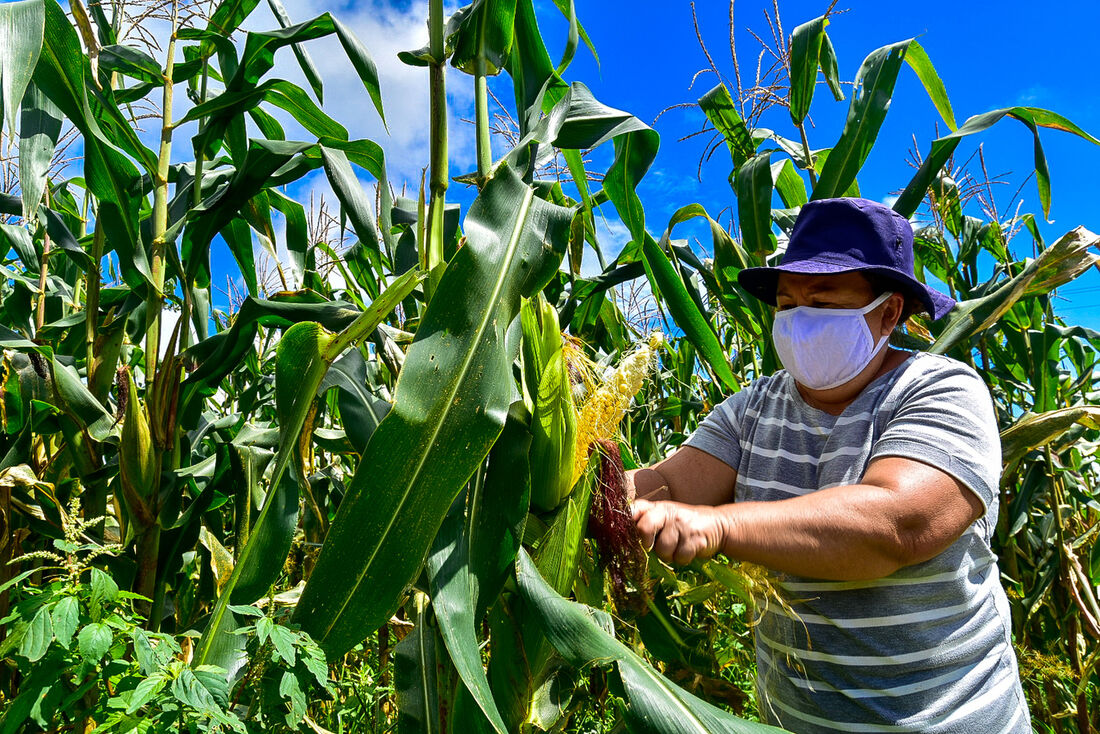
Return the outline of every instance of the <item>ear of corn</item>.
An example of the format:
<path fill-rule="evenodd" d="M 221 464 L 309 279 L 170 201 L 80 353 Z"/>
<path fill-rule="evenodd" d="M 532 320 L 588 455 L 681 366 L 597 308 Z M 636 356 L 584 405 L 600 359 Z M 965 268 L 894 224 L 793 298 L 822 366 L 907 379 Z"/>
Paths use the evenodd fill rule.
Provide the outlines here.
<path fill-rule="evenodd" d="M 124 380 L 127 399 L 120 439 L 119 460 L 122 495 L 129 510 L 132 519 L 136 519 L 141 528 L 150 527 L 156 518 L 149 504 L 149 500 L 156 495 L 159 475 L 157 456 L 154 446 L 146 408 L 138 398 L 138 393 L 131 375 L 127 369 L 120 372 L 120 387 Z M 128 532 L 138 530 L 131 525 L 127 527 Z"/>
<path fill-rule="evenodd" d="M 525 396 L 532 407 L 536 401 L 543 371 L 553 355 L 562 348 L 562 337 L 556 309 L 540 293 L 535 298 L 524 301 L 521 310 L 521 326 L 523 337 L 522 355 Z"/>
<path fill-rule="evenodd" d="M 622 360 L 618 366 L 589 396 L 582 406 L 577 423 L 577 440 L 571 484 L 575 484 L 585 470 L 590 450 L 597 441 L 613 437 L 633 398 L 641 388 L 655 360 L 656 350 L 664 340 L 660 332 L 654 332 L 649 339 Z"/>
<path fill-rule="evenodd" d="M 576 445 L 577 421 L 569 376 L 562 350 L 558 349 L 549 359 L 542 371 L 542 378 L 537 393 L 532 423 L 532 440 L 530 456 L 532 491 L 532 503 L 537 509 L 548 511 L 557 507 L 570 491 Z"/>

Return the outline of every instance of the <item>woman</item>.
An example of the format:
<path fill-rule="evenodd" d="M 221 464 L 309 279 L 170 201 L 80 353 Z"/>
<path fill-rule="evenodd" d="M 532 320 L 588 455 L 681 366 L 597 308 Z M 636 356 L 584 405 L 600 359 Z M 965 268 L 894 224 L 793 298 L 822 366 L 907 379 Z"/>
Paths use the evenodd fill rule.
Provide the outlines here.
<path fill-rule="evenodd" d="M 757 380 L 719 405 L 677 452 L 660 463 L 631 473 L 635 521 L 643 539 L 663 559 L 682 564 L 719 553 L 772 568 L 791 611 L 770 604 L 755 627 L 760 709 L 764 720 L 796 732 L 1029 732 L 1030 722 L 1010 641 L 1010 616 L 990 541 L 996 521 L 1001 454 L 994 412 L 986 386 L 970 367 L 942 356 L 905 352 L 888 346 L 889 334 L 915 310 L 938 320 L 955 302 L 913 278 L 912 228 L 907 220 L 879 203 L 852 198 L 813 201 L 802 207 L 780 265 L 742 270 L 737 280 L 746 291 L 777 308 L 772 338 L 785 369 Z"/>

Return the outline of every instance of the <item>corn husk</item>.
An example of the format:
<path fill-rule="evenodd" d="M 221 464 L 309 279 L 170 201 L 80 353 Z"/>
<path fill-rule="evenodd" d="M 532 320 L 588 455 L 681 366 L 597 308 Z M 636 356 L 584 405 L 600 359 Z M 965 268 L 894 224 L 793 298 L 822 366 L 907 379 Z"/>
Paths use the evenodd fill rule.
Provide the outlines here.
<path fill-rule="evenodd" d="M 577 421 L 568 370 L 560 348 L 549 358 L 542 372 L 541 382 L 538 388 L 532 422 L 532 441 L 530 455 L 532 505 L 542 511 L 554 510 L 567 497 L 573 485 L 571 481 L 576 447 Z"/>

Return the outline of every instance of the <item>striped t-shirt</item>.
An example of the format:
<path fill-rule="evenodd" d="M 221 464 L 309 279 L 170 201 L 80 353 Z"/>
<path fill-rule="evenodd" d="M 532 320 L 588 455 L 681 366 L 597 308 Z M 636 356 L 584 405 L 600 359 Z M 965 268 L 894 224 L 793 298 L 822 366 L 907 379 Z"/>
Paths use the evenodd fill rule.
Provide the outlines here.
<path fill-rule="evenodd" d="M 776 604 L 768 605 L 755 629 L 760 711 L 767 722 L 798 732 L 881 732 L 964 733 L 1030 732 L 1030 722 L 1010 641 L 1010 614 L 990 542 L 997 516 L 1001 450 L 993 408 L 986 386 L 971 368 L 945 357 L 918 353 L 871 383 L 841 415 L 834 416 L 807 405 L 786 371 L 757 380 L 719 405 L 685 443 L 723 460 L 737 471 L 735 501 L 771 501 L 794 497 L 825 488 L 859 482 L 872 460 L 887 456 L 912 458 L 940 469 L 960 481 L 980 499 L 986 511 L 952 546 L 936 557 L 872 581 L 830 581 L 779 574 L 779 590 L 798 616 L 793 618 Z"/>

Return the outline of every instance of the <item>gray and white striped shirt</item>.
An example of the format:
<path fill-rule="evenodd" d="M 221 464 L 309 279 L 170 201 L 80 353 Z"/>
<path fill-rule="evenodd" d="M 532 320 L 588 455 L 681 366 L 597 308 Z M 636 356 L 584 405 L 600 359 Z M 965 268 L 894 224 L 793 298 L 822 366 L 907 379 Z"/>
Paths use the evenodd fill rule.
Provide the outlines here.
<path fill-rule="evenodd" d="M 910 458 L 937 467 L 956 478 L 980 499 L 987 511 L 953 544 L 937 557 L 872 581 L 830 581 L 779 574 L 779 588 L 798 618 L 771 604 L 755 627 L 760 709 L 766 721 L 797 732 L 879 732 L 966 733 L 1027 732 L 1031 730 L 1010 638 L 1009 610 L 990 543 L 997 515 L 1001 452 L 994 413 L 986 386 L 971 368 L 945 357 L 918 353 L 870 384 L 839 417 L 806 405 L 786 371 L 756 381 L 715 408 L 686 443 L 724 461 L 737 471 L 737 501 L 775 501 L 839 485 L 858 483 L 872 460 L 890 455 Z"/>

